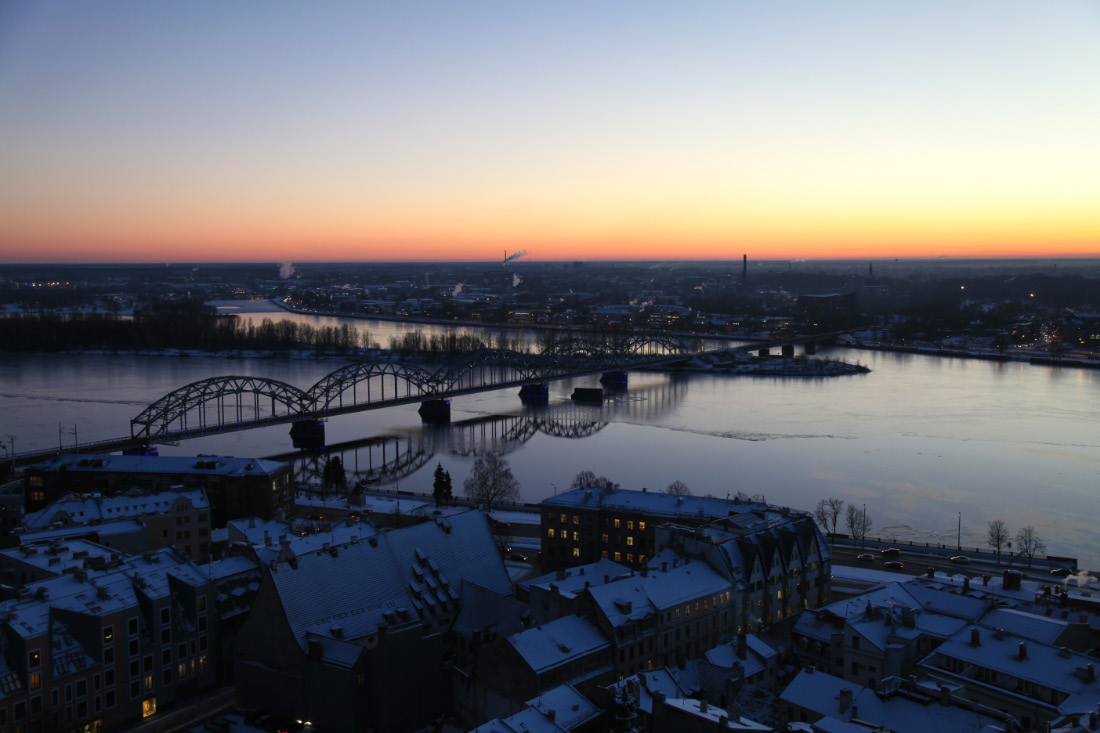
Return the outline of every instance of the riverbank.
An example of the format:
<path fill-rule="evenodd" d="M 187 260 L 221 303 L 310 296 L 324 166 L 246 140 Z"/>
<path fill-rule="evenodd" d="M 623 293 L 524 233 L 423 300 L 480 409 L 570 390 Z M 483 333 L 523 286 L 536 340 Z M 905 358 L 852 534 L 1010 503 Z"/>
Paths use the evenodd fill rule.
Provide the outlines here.
<path fill-rule="evenodd" d="M 910 342 L 899 344 L 863 340 L 851 338 L 838 340 L 838 345 L 850 348 L 865 350 L 917 354 L 931 356 L 1005 362 L 1021 362 L 1039 365 L 1100 369 L 1100 355 L 1082 351 L 1075 351 L 1062 354 L 1056 354 L 1040 349 L 1015 347 L 1001 350 L 994 347 L 974 344 L 957 344 L 947 345 L 930 342 Z"/>

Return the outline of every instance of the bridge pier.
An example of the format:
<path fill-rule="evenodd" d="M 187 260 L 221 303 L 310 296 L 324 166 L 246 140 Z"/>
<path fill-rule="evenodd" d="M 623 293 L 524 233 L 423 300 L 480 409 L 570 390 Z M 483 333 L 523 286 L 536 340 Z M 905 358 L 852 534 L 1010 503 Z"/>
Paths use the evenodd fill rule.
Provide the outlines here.
<path fill-rule="evenodd" d="M 781 351 L 783 357 L 794 357 L 795 348 L 793 343 L 782 344 Z"/>
<path fill-rule="evenodd" d="M 155 446 L 150 446 L 148 442 L 143 442 L 142 445 L 123 449 L 123 455 L 138 456 L 159 456 L 159 449 Z"/>
<path fill-rule="evenodd" d="M 817 345 L 815 341 L 811 340 L 806 342 L 804 346 L 806 354 L 811 355 L 816 354 L 817 350 Z"/>
<path fill-rule="evenodd" d="M 601 384 L 613 388 L 626 388 L 628 379 L 626 371 L 610 371 L 604 373 L 600 379 Z"/>
<path fill-rule="evenodd" d="M 449 400 L 427 400 L 421 404 L 418 412 L 421 417 L 423 422 L 435 424 L 445 424 L 450 422 L 450 404 Z"/>
<path fill-rule="evenodd" d="M 770 352 L 768 347 L 763 347 L 758 350 L 757 355 L 760 357 L 765 357 L 769 356 Z"/>
<path fill-rule="evenodd" d="M 301 450 L 321 450 L 325 448 L 325 437 L 324 422 L 319 420 L 300 420 L 292 423 L 290 434 L 294 448 Z"/>
<path fill-rule="evenodd" d="M 528 400 L 535 401 L 537 400 L 544 401 L 548 400 L 548 384 L 526 384 L 521 387 L 519 394 L 520 400 Z"/>

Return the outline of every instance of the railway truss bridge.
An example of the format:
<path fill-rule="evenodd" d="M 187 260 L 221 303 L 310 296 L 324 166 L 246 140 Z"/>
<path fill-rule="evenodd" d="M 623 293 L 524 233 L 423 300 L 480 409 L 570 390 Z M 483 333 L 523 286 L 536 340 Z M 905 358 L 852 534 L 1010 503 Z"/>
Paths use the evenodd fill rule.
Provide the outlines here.
<path fill-rule="evenodd" d="M 673 338 L 655 335 L 635 335 L 614 340 L 572 339 L 557 342 L 539 354 L 488 348 L 463 354 L 442 365 L 388 361 L 357 361 L 335 370 L 305 390 L 277 380 L 253 376 L 227 376 L 204 379 L 178 388 L 156 401 L 131 420 L 131 443 L 137 447 L 290 422 L 292 437 L 296 448 L 319 448 L 324 446 L 324 420 L 337 415 L 420 402 L 420 413 L 425 422 L 446 423 L 450 418 L 449 400 L 456 396 L 520 386 L 520 397 L 546 400 L 549 381 L 600 373 L 602 382 L 624 385 L 627 370 L 657 366 L 690 358 L 701 351 Z"/>

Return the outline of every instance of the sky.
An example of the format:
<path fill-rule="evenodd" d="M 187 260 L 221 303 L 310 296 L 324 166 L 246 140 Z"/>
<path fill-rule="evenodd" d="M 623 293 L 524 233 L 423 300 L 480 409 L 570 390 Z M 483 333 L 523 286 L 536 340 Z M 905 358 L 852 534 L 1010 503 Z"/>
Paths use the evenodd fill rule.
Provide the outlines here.
<path fill-rule="evenodd" d="M 1100 256 L 1100 4 L 1092 0 L 875 0 L 514 2 L 446 1 L 3 0 L 0 4 L 0 262 L 491 261 L 525 248 L 529 260 L 808 259 L 922 257 Z"/>

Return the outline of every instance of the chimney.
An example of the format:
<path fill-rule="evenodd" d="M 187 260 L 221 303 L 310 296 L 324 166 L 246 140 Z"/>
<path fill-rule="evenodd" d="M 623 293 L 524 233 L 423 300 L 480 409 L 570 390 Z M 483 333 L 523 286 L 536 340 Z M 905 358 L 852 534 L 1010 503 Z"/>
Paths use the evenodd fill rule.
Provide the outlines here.
<path fill-rule="evenodd" d="M 662 564 L 662 572 L 668 572 L 668 565 L 667 561 L 663 561 Z"/>
<path fill-rule="evenodd" d="M 743 254 L 743 263 L 741 284 L 744 285 L 747 280 L 747 254 Z"/>
<path fill-rule="evenodd" d="M 935 574 L 935 569 L 933 566 L 929 566 L 926 570 L 926 577 L 930 578 L 934 578 Z"/>
<path fill-rule="evenodd" d="M 552 709 L 548 709 L 545 714 L 549 721 L 554 722 L 556 717 L 556 710 Z"/>
<path fill-rule="evenodd" d="M 963 591 L 965 593 L 969 593 L 970 589 L 970 577 L 968 576 L 964 578 Z"/>
<path fill-rule="evenodd" d="M 940 686 L 940 701 L 941 705 L 947 706 L 951 704 L 952 694 L 950 690 L 947 686 Z"/>
<path fill-rule="evenodd" d="M 1021 661 L 1027 659 L 1027 646 L 1026 642 L 1021 641 L 1019 644 L 1019 652 L 1018 657 Z"/>
<path fill-rule="evenodd" d="M 699 708 L 701 713 L 706 713 L 708 709 L 708 702 L 704 699 L 700 701 Z"/>
<path fill-rule="evenodd" d="M 971 640 L 970 642 L 972 647 L 977 647 L 981 646 L 980 637 L 980 630 L 977 628 L 971 628 Z"/>
<path fill-rule="evenodd" d="M 846 687 L 841 690 L 838 698 L 839 700 L 839 713 L 843 713 L 847 711 L 851 705 L 853 700 L 853 692 L 850 687 Z"/>

